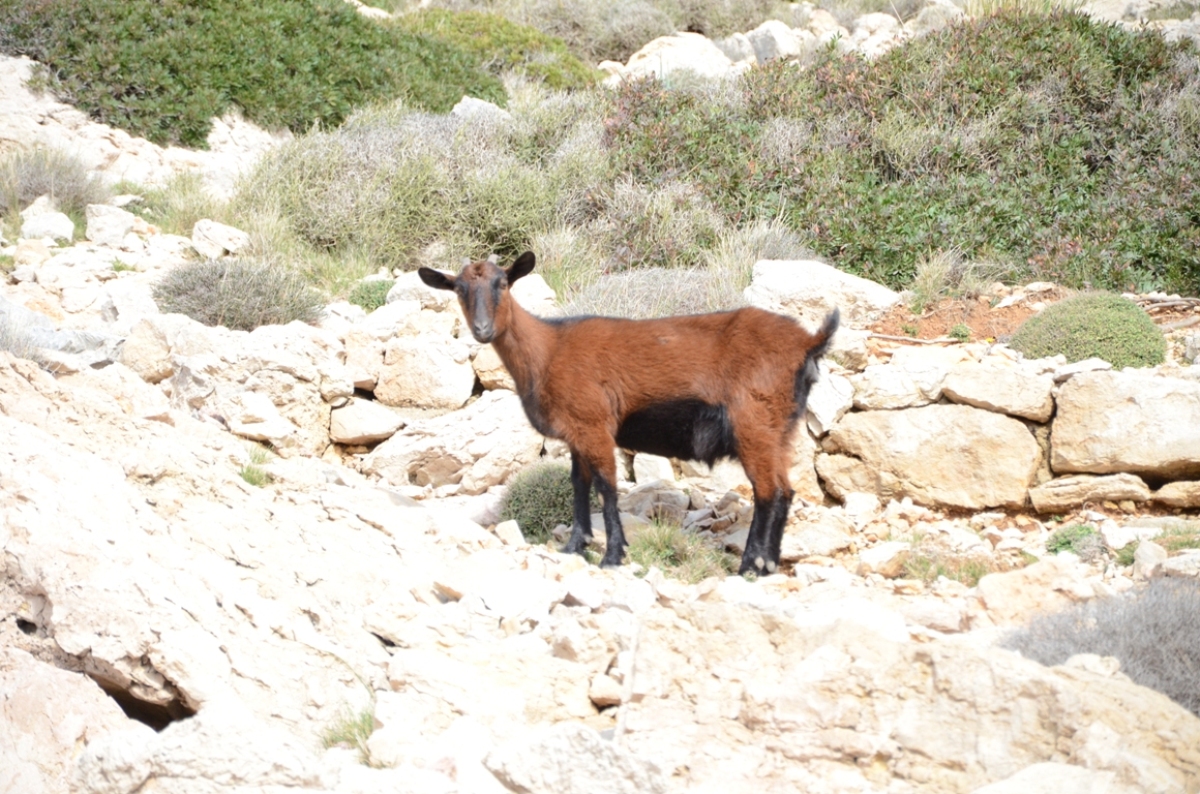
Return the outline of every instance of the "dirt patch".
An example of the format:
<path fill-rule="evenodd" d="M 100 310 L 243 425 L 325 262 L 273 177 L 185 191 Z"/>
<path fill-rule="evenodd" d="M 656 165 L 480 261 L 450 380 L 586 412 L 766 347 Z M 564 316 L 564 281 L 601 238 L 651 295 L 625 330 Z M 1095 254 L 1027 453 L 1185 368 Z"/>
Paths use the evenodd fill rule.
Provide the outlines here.
<path fill-rule="evenodd" d="M 898 305 L 869 329 L 875 333 L 893 336 L 926 339 L 954 337 L 964 325 L 971 335 L 961 341 L 1006 340 L 1035 310 L 1029 303 L 1023 302 L 1001 308 L 992 307 L 990 298 L 981 297 L 976 299 L 944 299 L 923 313 L 917 315 L 907 305 Z"/>
<path fill-rule="evenodd" d="M 963 325 L 969 330 L 969 338 L 961 341 L 1006 341 L 1026 319 L 1049 305 L 1069 297 L 1074 292 L 1057 286 L 1021 298 L 1011 303 L 1001 298 L 986 296 L 968 299 L 945 298 L 918 315 L 908 305 L 899 304 L 868 329 L 877 334 L 926 340 L 959 338 Z M 1176 327 L 1200 326 L 1200 302 L 1195 299 L 1165 300 L 1142 298 L 1138 302 L 1149 311 L 1156 323 L 1166 331 Z"/>

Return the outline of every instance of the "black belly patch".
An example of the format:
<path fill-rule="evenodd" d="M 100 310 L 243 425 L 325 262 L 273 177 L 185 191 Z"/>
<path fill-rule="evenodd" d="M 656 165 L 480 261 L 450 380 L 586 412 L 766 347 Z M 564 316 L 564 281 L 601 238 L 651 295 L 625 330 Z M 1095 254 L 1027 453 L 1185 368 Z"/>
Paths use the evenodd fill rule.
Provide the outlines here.
<path fill-rule="evenodd" d="M 681 400 L 657 404 L 627 416 L 618 429 L 616 442 L 622 448 L 668 457 L 702 461 L 711 466 L 718 458 L 737 456 L 736 439 L 724 405 L 712 405 L 699 400 Z"/>

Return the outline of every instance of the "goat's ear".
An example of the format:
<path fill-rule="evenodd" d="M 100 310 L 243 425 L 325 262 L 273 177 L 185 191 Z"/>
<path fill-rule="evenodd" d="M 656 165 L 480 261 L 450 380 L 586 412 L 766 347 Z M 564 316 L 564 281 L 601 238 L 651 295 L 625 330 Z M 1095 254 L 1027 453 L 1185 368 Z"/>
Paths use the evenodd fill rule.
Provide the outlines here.
<path fill-rule="evenodd" d="M 427 267 L 421 267 L 418 271 L 419 276 L 423 282 L 431 288 L 443 290 L 454 290 L 456 285 L 456 279 L 441 272 Z"/>
<path fill-rule="evenodd" d="M 536 258 L 533 252 L 527 251 L 518 257 L 506 272 L 508 283 L 510 286 L 520 278 L 531 272 L 534 268 Z"/>

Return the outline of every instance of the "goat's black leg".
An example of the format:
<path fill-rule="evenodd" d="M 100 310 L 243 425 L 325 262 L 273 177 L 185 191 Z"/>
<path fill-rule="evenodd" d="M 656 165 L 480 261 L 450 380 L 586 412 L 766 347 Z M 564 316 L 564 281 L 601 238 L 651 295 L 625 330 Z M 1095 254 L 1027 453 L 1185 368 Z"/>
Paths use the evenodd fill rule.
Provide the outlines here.
<path fill-rule="evenodd" d="M 596 488 L 602 499 L 602 512 L 606 531 L 607 543 L 606 552 L 600 564 L 602 567 L 620 566 L 627 545 L 620 520 L 617 495 L 615 485 L 611 483 L 601 474 L 597 473 L 595 477 Z"/>
<path fill-rule="evenodd" d="M 561 550 L 565 553 L 583 554 L 592 537 L 590 505 L 591 476 L 577 454 L 572 453 L 571 478 L 574 492 L 573 511 L 573 522 L 570 539 Z"/>
<path fill-rule="evenodd" d="M 738 575 L 750 573 L 761 576 L 774 573 L 778 570 L 783 530 L 793 494 L 777 489 L 769 498 L 761 499 L 756 498 L 753 519 Z"/>

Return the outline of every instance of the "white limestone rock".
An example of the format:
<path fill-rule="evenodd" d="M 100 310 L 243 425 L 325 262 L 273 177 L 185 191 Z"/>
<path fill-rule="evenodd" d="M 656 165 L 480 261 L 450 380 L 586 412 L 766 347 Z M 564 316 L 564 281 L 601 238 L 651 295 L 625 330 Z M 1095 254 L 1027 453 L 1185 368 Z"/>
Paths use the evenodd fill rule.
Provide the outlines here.
<path fill-rule="evenodd" d="M 943 392 L 951 401 L 1024 418 L 1043 423 L 1049 420 L 1054 410 L 1052 394 L 1054 379 L 1051 374 L 1037 372 L 1027 368 L 994 364 L 990 361 L 984 363 L 964 362 L 955 366 L 947 375 L 943 384 Z"/>
<path fill-rule="evenodd" d="M 1030 496 L 1033 507 L 1040 513 L 1058 512 L 1079 506 L 1087 502 L 1122 501 L 1145 502 L 1151 498 L 1150 489 L 1143 480 L 1135 475 L 1122 473 L 1113 475 L 1094 476 L 1090 475 L 1076 475 L 1057 478 L 1030 489 Z"/>
<path fill-rule="evenodd" d="M 761 260 L 754 265 L 752 281 L 744 294 L 748 304 L 794 317 L 807 327 L 815 330 L 829 312 L 836 308 L 840 311 L 842 325 L 852 328 L 861 328 L 878 319 L 900 300 L 900 296 L 888 288 L 871 281 L 845 273 L 822 262 L 807 260 L 793 261 Z"/>
<path fill-rule="evenodd" d="M 397 485 L 439 486 L 459 484 L 462 493 L 477 494 L 503 482 L 518 470 L 537 461 L 544 438 L 529 426 L 517 395 L 506 391 L 486 392 L 465 410 L 433 419 L 413 422 L 377 447 L 363 462 L 364 471 Z"/>
<path fill-rule="evenodd" d="M 228 254 L 235 254 L 243 250 L 249 245 L 250 239 L 248 234 L 236 228 L 207 219 L 203 219 L 195 222 L 192 233 L 192 243 L 196 250 L 201 256 L 212 259 L 216 259 Z"/>
<path fill-rule="evenodd" d="M 1076 375 L 1063 386 L 1057 396 L 1057 410 L 1051 435 L 1051 467 L 1057 474 L 1082 473 L 1106 474 L 1124 472 L 1170 479 L 1188 479 L 1200 474 L 1200 382 L 1181 378 L 1163 377 L 1136 370 L 1119 372 L 1093 372 Z"/>
<path fill-rule="evenodd" d="M 20 236 L 26 239 L 39 239 L 48 238 L 60 242 L 72 242 L 74 235 L 74 222 L 66 215 L 60 212 L 45 212 L 28 217 L 21 225 Z"/>
<path fill-rule="evenodd" d="M 405 420 L 395 412 L 374 401 L 354 398 L 343 407 L 331 409 L 330 426 L 330 439 L 336 443 L 345 444 L 366 444 L 384 440 L 390 437 L 405 424 Z"/>
<path fill-rule="evenodd" d="M 1019 507 L 1024 504 L 1043 455 L 1033 435 L 1016 419 L 964 406 L 939 404 L 902 410 L 847 413 L 829 433 L 827 448 L 837 452 L 817 456 L 817 470 L 829 491 L 839 498 L 852 491 L 873 492 L 882 499 L 911 496 L 914 501 L 975 509 L 999 506 Z"/>
<path fill-rule="evenodd" d="M 120 208 L 106 204 L 88 204 L 85 211 L 87 225 L 85 234 L 88 240 L 94 243 L 114 248 L 124 247 L 126 237 L 133 229 L 138 217 L 132 213 Z"/>

